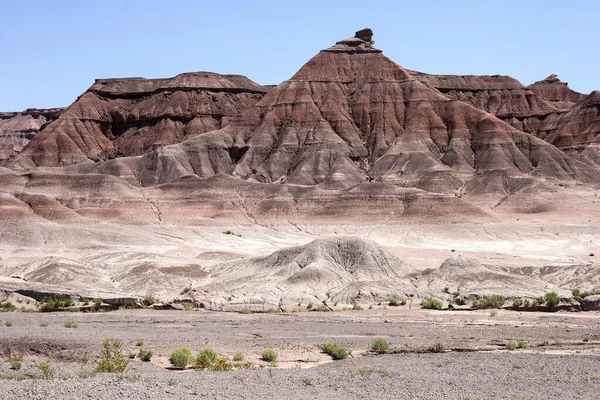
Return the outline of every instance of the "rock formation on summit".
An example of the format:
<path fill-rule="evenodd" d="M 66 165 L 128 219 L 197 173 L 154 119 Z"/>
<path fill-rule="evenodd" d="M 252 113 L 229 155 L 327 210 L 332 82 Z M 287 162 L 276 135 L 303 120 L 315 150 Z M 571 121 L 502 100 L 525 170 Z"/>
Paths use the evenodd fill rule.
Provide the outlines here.
<path fill-rule="evenodd" d="M 554 73 L 543 80 L 536 82 L 527 87 L 542 98 L 546 100 L 559 109 L 564 110 L 568 110 L 576 103 L 584 99 L 586 96 L 573 90 L 568 87 L 568 83 L 561 81 Z"/>
<path fill-rule="evenodd" d="M 366 52 L 381 53 L 381 50 L 377 49 L 373 47 L 374 42 L 372 41 L 373 32 L 371 29 L 367 28 L 356 32 L 354 37 L 336 42 L 336 44 L 328 49 L 328 51 L 335 52 L 352 52 L 354 48 L 358 52 Z"/>

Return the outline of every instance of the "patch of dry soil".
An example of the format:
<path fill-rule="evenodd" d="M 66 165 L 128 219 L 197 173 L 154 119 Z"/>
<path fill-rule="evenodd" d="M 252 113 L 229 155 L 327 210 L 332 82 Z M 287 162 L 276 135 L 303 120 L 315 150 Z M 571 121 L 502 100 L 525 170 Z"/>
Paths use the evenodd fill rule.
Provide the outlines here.
<path fill-rule="evenodd" d="M 565 398 L 593 399 L 600 391 L 600 313 L 524 313 L 500 310 L 494 317 L 487 311 L 470 312 L 391 309 L 336 312 L 306 312 L 279 314 L 246 314 L 199 311 L 165 311 L 137 310 L 90 314 L 76 313 L 0 313 L 0 357 L 1 399 L 190 399 L 199 397 L 218 398 L 320 398 L 343 399 L 353 398 L 450 399 L 508 398 L 527 399 Z M 256 365 L 256 369 L 228 372 L 173 371 L 168 369 L 168 356 L 173 349 L 186 345 L 196 352 L 208 346 L 229 357 L 240 350 Z M 154 351 L 150 364 L 134 359 L 125 375 L 101 374 L 87 376 L 97 363 L 101 340 L 106 337 L 122 339 L 126 354 L 137 352 L 140 346 Z M 320 345 L 327 341 L 338 343 L 353 351 L 348 360 L 332 362 L 328 356 L 320 352 Z M 389 341 L 392 354 L 377 355 L 367 352 L 374 337 L 382 337 Z M 268 368 L 258 359 L 263 348 L 273 348 L 279 352 L 278 367 Z M 36 379 L 39 372 L 35 365 L 48 359 L 56 371 L 56 379 Z M 506 342 L 526 341 L 529 348 L 507 351 Z M 9 356 L 24 358 L 21 370 L 10 370 Z M 447 352 L 433 354 L 426 349 L 440 342 Z M 65 328 L 66 321 L 77 323 L 78 328 Z M 590 341 L 582 341 L 587 334 Z"/>

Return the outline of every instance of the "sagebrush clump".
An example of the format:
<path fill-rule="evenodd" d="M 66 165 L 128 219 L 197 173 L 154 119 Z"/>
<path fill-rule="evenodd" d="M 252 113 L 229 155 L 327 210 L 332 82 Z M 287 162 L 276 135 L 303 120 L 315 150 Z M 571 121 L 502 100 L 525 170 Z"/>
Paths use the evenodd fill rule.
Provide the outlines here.
<path fill-rule="evenodd" d="M 264 349 L 261 353 L 261 357 L 263 361 L 271 362 L 275 362 L 278 358 L 278 354 L 275 350 L 271 349 Z"/>
<path fill-rule="evenodd" d="M 545 294 L 544 298 L 546 305 L 550 308 L 554 307 L 558 305 L 560 301 L 560 298 L 557 293 L 553 292 L 550 292 Z"/>
<path fill-rule="evenodd" d="M 213 349 L 207 348 L 199 352 L 196 358 L 194 365 L 194 369 L 200 370 L 215 371 L 231 371 L 234 367 L 229 360 L 229 359 L 223 356 L 219 356 Z"/>
<path fill-rule="evenodd" d="M 514 299 L 513 302 L 513 307 L 519 308 L 522 307 L 523 304 L 523 300 L 521 299 Z"/>
<path fill-rule="evenodd" d="M 374 338 L 371 344 L 371 350 L 379 354 L 383 354 L 387 351 L 389 347 L 389 343 L 384 339 L 380 338 Z"/>
<path fill-rule="evenodd" d="M 438 310 L 442 309 L 442 302 L 439 300 L 431 297 L 426 299 L 422 301 L 421 307 L 425 309 L 434 309 Z"/>
<path fill-rule="evenodd" d="M 474 300 L 473 302 L 473 307 L 479 309 L 500 308 L 504 305 L 506 301 L 506 297 L 502 295 L 496 294 L 491 295 L 487 296 Z"/>
<path fill-rule="evenodd" d="M 348 351 L 344 347 L 340 345 L 329 342 L 327 342 L 322 345 L 322 351 L 330 356 L 335 360 L 339 360 L 346 359 L 349 355 Z"/>
<path fill-rule="evenodd" d="M 48 312 L 59 311 L 73 306 L 74 304 L 72 298 L 67 295 L 57 294 L 41 301 L 37 305 L 40 312 Z"/>
<path fill-rule="evenodd" d="M 209 367 L 208 370 L 211 371 L 230 371 L 233 369 L 233 365 L 230 362 L 226 357 L 220 356 L 222 357 L 218 357 Z"/>
<path fill-rule="evenodd" d="M 146 349 L 140 349 L 138 355 L 141 361 L 145 362 L 149 362 L 151 359 L 153 355 L 153 354 L 152 350 Z"/>
<path fill-rule="evenodd" d="M 105 338 L 102 343 L 101 357 L 95 370 L 95 372 L 108 373 L 123 373 L 127 368 L 129 361 L 123 352 L 121 340 L 108 338 Z"/>
<path fill-rule="evenodd" d="M 42 362 L 36 366 L 40 371 L 42 378 L 47 379 L 49 380 L 54 378 L 56 374 L 54 369 L 50 363 L 50 362 L 46 361 Z"/>
<path fill-rule="evenodd" d="M 0 302 L 0 312 L 11 312 L 16 310 L 16 307 L 12 304 L 9 302 Z"/>
<path fill-rule="evenodd" d="M 444 353 L 446 350 L 446 348 L 444 344 L 442 343 L 436 343 L 430 346 L 429 345 L 428 351 L 434 353 Z"/>
<path fill-rule="evenodd" d="M 171 353 L 169 360 L 172 366 L 178 369 L 183 369 L 192 362 L 192 354 L 189 348 L 185 347 L 180 348 L 175 350 Z"/>
<path fill-rule="evenodd" d="M 600 294 L 600 290 L 582 291 L 578 288 L 572 290 L 572 294 L 574 298 L 582 299 L 586 297 L 594 295 L 598 295 Z"/>
<path fill-rule="evenodd" d="M 209 369 L 212 364 L 217 360 L 218 354 L 213 350 L 209 348 L 202 350 L 197 354 L 194 366 L 195 369 L 204 370 Z"/>
<path fill-rule="evenodd" d="M 23 360 L 22 357 L 10 357 L 9 360 L 11 366 L 10 368 L 14 370 L 20 370 L 22 365 Z"/>

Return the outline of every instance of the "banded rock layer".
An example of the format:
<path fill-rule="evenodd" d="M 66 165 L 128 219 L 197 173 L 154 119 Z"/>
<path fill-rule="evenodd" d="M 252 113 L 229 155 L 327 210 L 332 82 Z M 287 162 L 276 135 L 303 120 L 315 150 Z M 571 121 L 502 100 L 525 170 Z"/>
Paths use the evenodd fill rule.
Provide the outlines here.
<path fill-rule="evenodd" d="M 97 162 L 117 157 L 141 155 L 161 146 L 177 143 L 189 137 L 220 128 L 262 97 L 266 89 L 242 76 L 199 72 L 182 74 L 170 79 L 151 79 L 135 78 L 98 80 L 63 113 L 58 120 L 51 124 L 37 137 L 32 141 L 10 165 L 17 167 L 50 166 L 63 166 L 90 160 Z"/>
<path fill-rule="evenodd" d="M 43 209 L 62 217 L 93 214 L 93 207 L 119 209 L 109 218 L 136 218 L 128 204 L 146 204 L 149 213 L 163 219 L 170 213 L 181 217 L 197 206 L 205 216 L 230 215 L 234 208 L 251 221 L 252 213 L 278 215 L 317 214 L 334 203 L 328 215 L 343 214 L 344 207 L 362 207 L 367 198 L 387 202 L 386 210 L 395 215 L 413 210 L 422 198 L 433 215 L 442 210 L 473 215 L 474 207 L 461 199 L 465 196 L 493 195 L 493 204 L 520 191 L 532 196 L 558 182 L 600 183 L 600 169 L 591 161 L 598 158 L 584 151 L 592 147 L 596 120 L 594 94 L 579 102 L 568 112 L 556 106 L 551 90 L 537 92 L 506 76 L 451 76 L 429 75 L 404 69 L 374 47 L 371 31 L 367 29 L 318 53 L 290 79 L 268 90 L 244 77 L 203 72 L 182 74 L 170 79 L 146 79 L 138 78 L 99 80 L 28 144 L 24 150 L 6 164 L 14 170 L 0 171 L 7 192 L 4 200 L 15 215 Z M 86 180 L 118 187 L 118 192 L 106 191 L 90 200 L 80 193 L 95 193 Z M 580 118 L 582 122 L 569 126 L 570 118 Z M 530 210 L 546 210 L 535 203 Z M 589 133 L 577 128 L 589 124 Z M 46 197 L 26 197 L 23 193 Z M 335 201 L 346 200 L 343 207 Z"/>
<path fill-rule="evenodd" d="M 56 108 L 54 109 L 30 109 L 20 112 L 0 112 L 0 162 L 4 161 L 18 154 L 29 142 L 38 133 L 49 123 L 57 119 L 64 109 Z"/>
<path fill-rule="evenodd" d="M 375 181 L 434 192 L 451 193 L 458 190 L 469 192 L 508 191 L 511 178 L 532 179 L 536 177 L 584 181 L 600 181 L 600 172 L 569 156 L 535 136 L 519 130 L 488 112 L 437 90 L 433 84 L 417 77 L 386 57 L 368 41 L 356 37 L 339 42 L 316 55 L 291 78 L 271 90 L 259 101 L 244 111 L 223 128 L 193 137 L 177 145 L 162 147 L 141 157 L 116 159 L 93 167 L 94 172 L 133 176 L 144 185 L 169 182 L 190 175 L 206 178 L 221 173 L 252 181 L 301 185 L 318 185 L 323 188 L 334 189 L 350 187 L 364 182 Z M 540 112 L 554 112 L 556 108 L 540 99 Z M 518 82 L 508 80 L 503 83 L 507 88 L 517 87 Z M 463 80 L 464 87 L 479 82 L 474 78 Z"/>

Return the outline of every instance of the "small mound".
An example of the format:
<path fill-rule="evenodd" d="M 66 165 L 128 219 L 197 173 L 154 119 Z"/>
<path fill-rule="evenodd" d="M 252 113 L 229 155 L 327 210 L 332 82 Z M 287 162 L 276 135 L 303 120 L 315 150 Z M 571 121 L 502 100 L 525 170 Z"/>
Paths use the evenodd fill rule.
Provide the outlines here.
<path fill-rule="evenodd" d="M 517 271 L 500 267 L 484 265 L 474 258 L 468 256 L 456 255 L 447 259 L 436 269 L 429 269 L 413 275 L 418 280 L 418 285 L 421 289 L 439 293 L 446 292 L 445 288 L 466 295 L 474 294 L 483 295 L 497 293 L 510 296 L 525 296 L 544 292 L 548 287 L 547 283 L 533 276 L 522 275 Z"/>
<path fill-rule="evenodd" d="M 207 268 L 208 276 L 196 290 L 196 300 L 205 304 L 207 308 L 224 309 L 233 309 L 257 304 L 257 298 L 259 307 L 281 307 L 287 305 L 292 307 L 299 303 L 327 304 L 384 301 L 394 296 L 402 296 L 415 293 L 415 287 L 406 276 L 415 270 L 373 242 L 355 237 L 335 237 L 315 240 L 305 245 L 279 250 L 268 256 L 216 264 Z"/>

